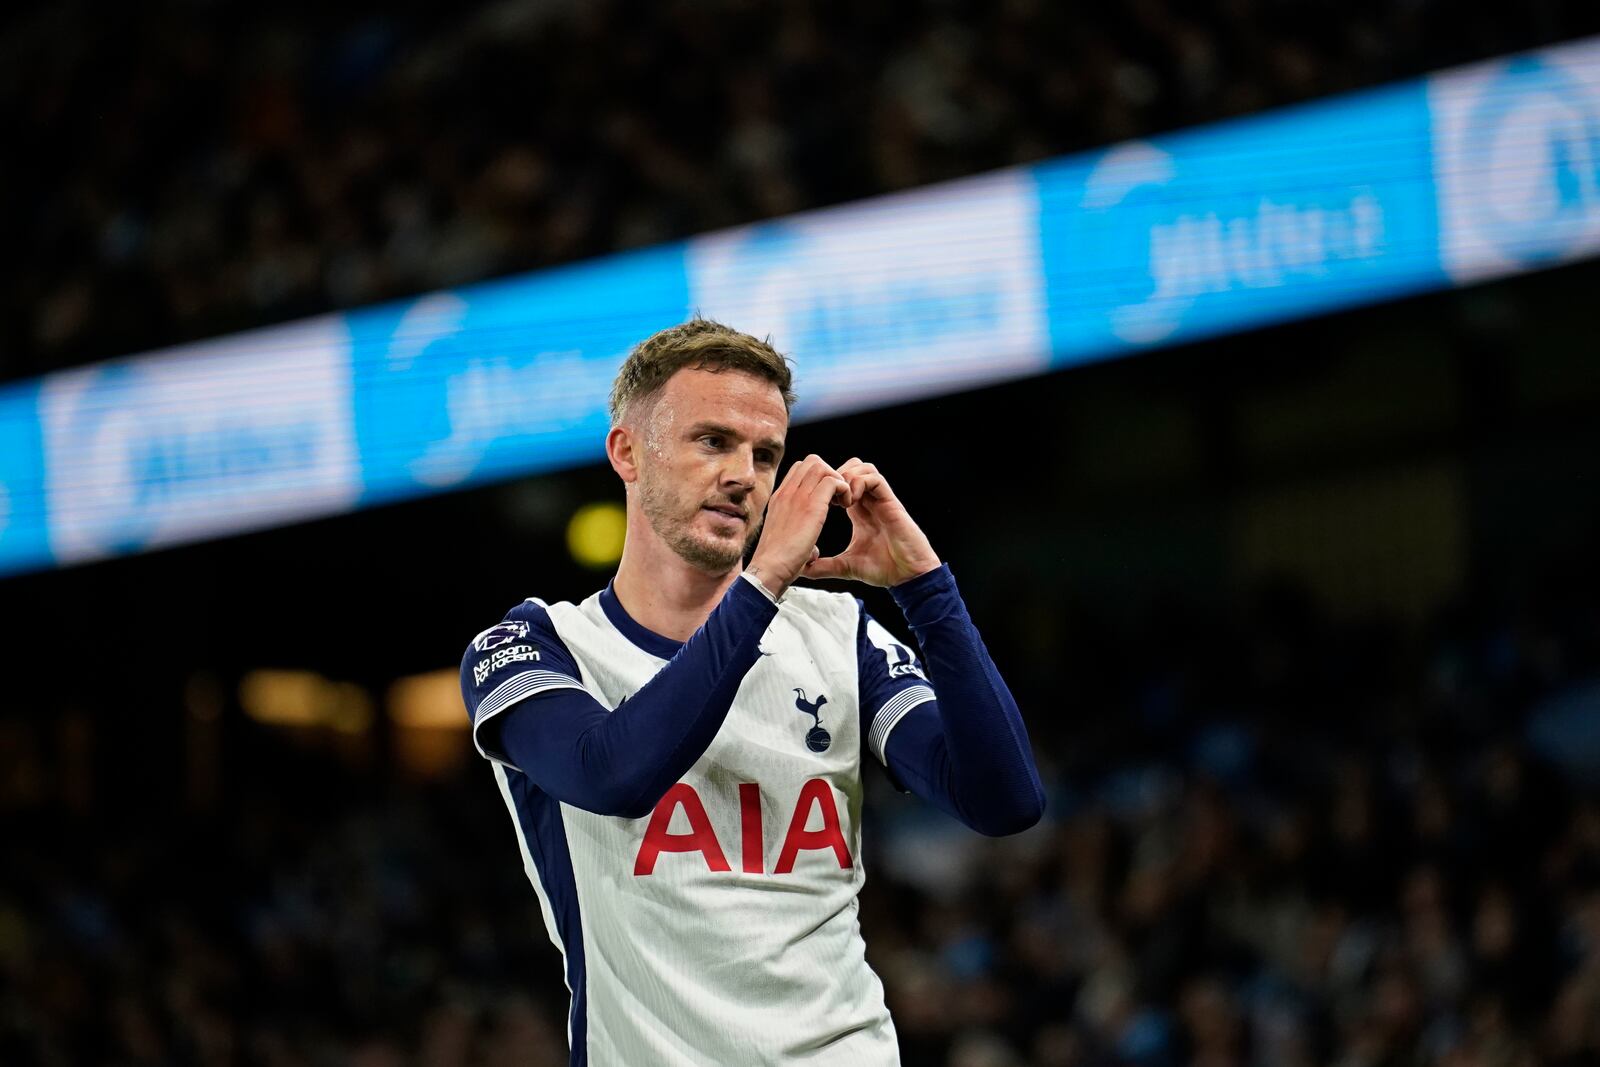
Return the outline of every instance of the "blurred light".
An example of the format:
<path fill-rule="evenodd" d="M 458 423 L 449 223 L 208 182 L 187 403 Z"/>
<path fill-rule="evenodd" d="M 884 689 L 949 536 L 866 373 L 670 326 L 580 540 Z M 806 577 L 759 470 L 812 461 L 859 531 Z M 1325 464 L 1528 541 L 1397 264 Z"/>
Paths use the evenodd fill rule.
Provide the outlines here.
<path fill-rule="evenodd" d="M 455 732 L 465 732 L 469 726 L 469 720 L 462 701 L 459 671 L 452 669 L 442 669 L 397 680 L 388 690 L 388 712 L 394 723 L 404 729 L 445 729 Z"/>
<path fill-rule="evenodd" d="M 572 556 L 579 564 L 592 569 L 608 568 L 619 562 L 625 543 L 627 521 L 625 509 L 614 501 L 586 505 L 578 509 L 569 522 L 567 529 L 567 545 Z"/>
<path fill-rule="evenodd" d="M 373 717 L 372 700 L 363 688 L 353 683 L 332 681 L 314 672 L 283 670 L 257 670 L 249 673 L 240 681 L 239 702 L 249 717 L 264 724 L 281 727 L 324 727 L 343 734 L 363 734 L 371 728 Z"/>
<path fill-rule="evenodd" d="M 400 678 L 390 686 L 387 696 L 388 714 L 394 726 L 392 737 L 392 755 L 400 772 L 413 780 L 425 781 L 438 779 L 456 770 L 472 750 L 464 737 L 471 725 L 460 694 L 458 672 L 452 668 Z"/>

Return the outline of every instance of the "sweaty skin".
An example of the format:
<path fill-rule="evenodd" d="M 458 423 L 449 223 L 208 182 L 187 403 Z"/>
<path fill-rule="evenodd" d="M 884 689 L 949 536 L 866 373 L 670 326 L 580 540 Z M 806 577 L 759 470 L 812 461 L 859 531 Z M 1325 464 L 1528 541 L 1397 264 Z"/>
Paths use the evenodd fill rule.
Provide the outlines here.
<path fill-rule="evenodd" d="M 624 483 L 628 501 L 627 542 L 614 585 L 617 596 L 641 625 L 681 641 L 698 629 L 740 573 L 743 557 L 753 546 L 752 575 L 777 597 L 815 554 L 815 543 L 831 503 L 848 501 L 849 484 L 815 455 L 793 465 L 776 493 L 774 489 L 789 421 L 781 390 L 764 379 L 739 371 L 686 368 L 673 375 L 659 393 L 628 410 L 607 438 L 608 458 Z"/>

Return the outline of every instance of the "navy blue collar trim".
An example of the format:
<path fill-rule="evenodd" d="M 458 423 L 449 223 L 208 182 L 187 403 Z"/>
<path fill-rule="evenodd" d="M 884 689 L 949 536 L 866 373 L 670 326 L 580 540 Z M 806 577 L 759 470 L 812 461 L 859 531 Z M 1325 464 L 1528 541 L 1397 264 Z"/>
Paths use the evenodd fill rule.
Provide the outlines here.
<path fill-rule="evenodd" d="M 683 643 L 651 631 L 628 615 L 614 591 L 614 582 L 610 582 L 600 594 L 600 604 L 608 619 L 619 632 L 638 648 L 656 657 L 670 660 L 678 653 Z"/>

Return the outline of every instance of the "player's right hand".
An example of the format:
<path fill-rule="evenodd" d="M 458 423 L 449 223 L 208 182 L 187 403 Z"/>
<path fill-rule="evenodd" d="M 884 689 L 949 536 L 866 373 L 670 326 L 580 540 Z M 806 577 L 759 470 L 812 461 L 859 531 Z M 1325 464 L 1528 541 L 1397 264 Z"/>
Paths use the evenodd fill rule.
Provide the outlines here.
<path fill-rule="evenodd" d="M 748 570 L 774 597 L 780 597 L 819 553 L 816 546 L 830 506 L 835 503 L 849 504 L 849 483 L 817 455 L 811 454 L 792 466 L 769 500 L 762 532 Z"/>

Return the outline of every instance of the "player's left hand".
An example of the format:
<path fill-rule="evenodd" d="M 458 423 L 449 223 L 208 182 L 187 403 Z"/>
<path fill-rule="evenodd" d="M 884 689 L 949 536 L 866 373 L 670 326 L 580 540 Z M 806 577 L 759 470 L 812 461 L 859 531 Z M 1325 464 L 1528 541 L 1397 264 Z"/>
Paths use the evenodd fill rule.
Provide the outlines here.
<path fill-rule="evenodd" d="M 926 538 L 874 465 L 853 457 L 836 470 L 851 488 L 846 510 L 852 524 L 852 536 L 847 548 L 840 555 L 812 560 L 802 572 L 805 577 L 817 579 L 837 578 L 855 580 L 876 586 L 894 586 L 937 568 L 942 564 Z"/>

